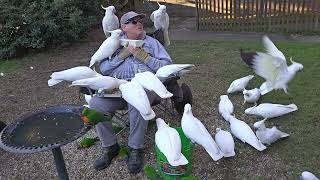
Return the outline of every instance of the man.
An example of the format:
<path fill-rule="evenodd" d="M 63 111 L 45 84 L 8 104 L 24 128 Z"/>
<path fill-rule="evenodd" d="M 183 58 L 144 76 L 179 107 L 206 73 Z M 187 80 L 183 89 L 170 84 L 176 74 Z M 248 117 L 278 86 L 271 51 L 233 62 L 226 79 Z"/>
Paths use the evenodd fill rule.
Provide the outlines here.
<path fill-rule="evenodd" d="M 106 59 L 100 63 L 100 70 L 102 74 L 115 77 L 122 79 L 130 80 L 139 72 L 149 71 L 154 73 L 161 67 L 172 63 L 172 61 L 165 49 L 156 39 L 146 35 L 143 26 L 143 20 L 145 16 L 131 11 L 123 15 L 120 20 L 122 30 L 124 34 L 122 38 L 143 40 L 144 44 L 142 48 L 136 48 L 130 45 L 120 48 L 112 55 L 111 59 Z M 103 98 L 94 96 L 91 100 L 89 104 L 91 108 L 103 113 L 108 117 L 112 117 L 116 110 L 128 108 L 130 124 L 130 131 L 128 143 L 129 150 L 127 166 L 130 173 L 139 173 L 143 167 L 143 153 L 142 149 L 144 144 L 144 137 L 147 129 L 148 121 L 144 120 L 137 109 L 136 109 L 121 98 Z M 102 143 L 103 151 L 103 155 L 94 162 L 94 169 L 101 170 L 107 167 L 111 164 L 112 159 L 118 155 L 120 148 L 118 144 L 110 122 L 101 122 L 96 125 L 96 131 Z M 177 83 L 171 83 L 171 91 L 175 96 L 174 100 L 182 102 L 182 91 Z M 149 91 L 146 91 L 151 104 L 155 101 L 160 100 L 160 97 L 153 92 Z M 185 104 L 181 104 L 182 107 Z"/>

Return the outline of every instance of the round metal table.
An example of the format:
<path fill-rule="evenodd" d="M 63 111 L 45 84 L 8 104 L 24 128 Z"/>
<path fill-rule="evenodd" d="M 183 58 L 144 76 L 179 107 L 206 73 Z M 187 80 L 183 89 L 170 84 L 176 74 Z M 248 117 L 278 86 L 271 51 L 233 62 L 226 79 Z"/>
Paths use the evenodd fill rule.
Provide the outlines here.
<path fill-rule="evenodd" d="M 59 179 L 69 179 L 60 146 L 67 144 L 77 139 L 82 136 L 91 129 L 91 126 L 85 125 L 80 117 L 84 106 L 66 105 L 51 107 L 32 113 L 22 116 L 13 123 L 6 126 L 0 133 L 0 147 L 6 151 L 13 153 L 33 153 L 52 150 L 56 167 L 58 173 Z"/>

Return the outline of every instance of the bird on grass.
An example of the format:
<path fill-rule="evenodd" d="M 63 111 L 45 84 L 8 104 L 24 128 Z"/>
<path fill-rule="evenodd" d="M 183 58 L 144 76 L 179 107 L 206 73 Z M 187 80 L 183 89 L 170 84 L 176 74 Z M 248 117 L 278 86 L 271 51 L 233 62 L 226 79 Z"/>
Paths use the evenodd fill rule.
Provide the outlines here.
<path fill-rule="evenodd" d="M 184 111 L 181 122 L 181 126 L 184 133 L 193 143 L 195 143 L 199 144 L 205 148 L 205 149 L 214 161 L 217 161 L 223 157 L 223 154 L 214 140 L 206 128 L 201 122 L 200 120 L 193 116 L 191 106 L 190 104 L 186 104 L 184 108 Z"/>
<path fill-rule="evenodd" d="M 283 89 L 286 94 L 288 94 L 288 83 L 293 79 L 297 72 L 303 69 L 303 65 L 299 63 L 295 62 L 290 58 L 292 65 L 288 66 L 284 55 L 273 43 L 267 36 L 263 36 L 263 42 L 266 49 L 267 53 L 258 52 L 254 58 L 252 67 L 256 74 L 260 76 L 265 79 L 264 91 L 262 91 L 262 95 L 271 91 L 274 89 Z"/>
<path fill-rule="evenodd" d="M 266 128 L 265 124 L 263 123 L 267 120 L 264 119 L 264 120 L 259 121 L 255 123 L 254 122 L 254 126 L 257 130 L 256 131 L 256 135 L 261 142 L 262 143 L 268 145 L 269 145 L 274 142 L 281 138 L 284 138 L 289 136 L 290 135 L 279 130 L 274 126 L 271 128 Z"/>

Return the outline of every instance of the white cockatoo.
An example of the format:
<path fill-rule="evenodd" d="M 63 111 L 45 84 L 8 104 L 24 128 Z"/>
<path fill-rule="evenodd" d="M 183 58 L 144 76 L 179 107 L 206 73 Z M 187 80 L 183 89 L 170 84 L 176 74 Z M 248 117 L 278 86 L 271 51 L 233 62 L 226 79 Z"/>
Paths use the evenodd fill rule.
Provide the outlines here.
<path fill-rule="evenodd" d="M 265 123 L 263 123 L 267 120 L 262 120 L 255 123 L 254 124 L 254 128 L 256 128 L 256 135 L 260 141 L 260 142 L 264 144 L 269 145 L 274 142 L 281 138 L 287 137 L 290 135 L 279 130 L 274 126 L 271 128 L 266 128 Z"/>
<path fill-rule="evenodd" d="M 319 178 L 315 176 L 315 175 L 310 172 L 306 171 L 302 172 L 302 173 L 299 180 L 319 180 Z"/>
<path fill-rule="evenodd" d="M 243 77 L 239 79 L 234 80 L 230 85 L 227 91 L 229 93 L 233 93 L 238 91 L 242 92 L 245 88 L 249 82 L 254 76 L 255 75 L 250 75 Z"/>
<path fill-rule="evenodd" d="M 111 36 L 106 39 L 101 45 L 91 58 L 89 67 L 93 66 L 95 63 L 99 62 L 104 59 L 110 57 L 120 46 L 120 37 L 122 33 L 122 30 L 118 29 L 112 31 L 110 31 L 111 35 Z"/>
<path fill-rule="evenodd" d="M 234 140 L 230 132 L 222 130 L 221 128 L 216 128 L 215 140 L 217 144 L 218 145 L 220 150 L 223 152 L 223 156 L 226 157 L 230 157 L 235 156 L 235 150 L 234 152 L 235 145 Z"/>
<path fill-rule="evenodd" d="M 181 126 L 184 133 L 191 141 L 196 143 L 199 144 L 204 147 L 214 161 L 216 161 L 222 158 L 223 154 L 214 140 L 208 131 L 205 127 L 201 122 L 200 120 L 193 116 L 190 104 L 186 104 L 184 108 L 184 111 L 181 122 Z"/>
<path fill-rule="evenodd" d="M 90 68 L 86 66 L 79 66 L 77 67 L 76 67 L 61 71 L 57 72 L 53 72 L 51 76 L 50 75 L 51 79 L 48 80 L 48 86 L 52 86 L 57 84 L 63 81 L 74 81 L 87 78 L 97 77 L 101 76 L 103 76 Z"/>
<path fill-rule="evenodd" d="M 218 106 L 219 112 L 224 119 L 227 120 L 227 117 L 232 114 L 233 114 L 234 111 L 234 107 L 232 103 L 228 97 L 227 95 L 221 95 L 220 97 L 219 108 Z"/>
<path fill-rule="evenodd" d="M 107 37 L 109 36 L 109 32 L 114 30 L 119 29 L 119 20 L 117 16 L 115 14 L 116 10 L 114 6 L 103 7 L 102 4 L 101 6 L 105 11 L 105 15 L 102 21 L 102 25 L 105 36 Z"/>
<path fill-rule="evenodd" d="M 160 5 L 158 1 L 159 8 L 157 10 L 153 11 L 151 15 L 150 14 L 150 19 L 154 22 L 154 26 L 156 30 L 161 29 L 163 31 L 164 35 L 164 40 L 165 46 L 169 46 L 170 44 L 170 42 L 168 30 L 169 26 L 169 17 L 166 11 L 166 6 L 164 5 Z"/>
<path fill-rule="evenodd" d="M 148 71 L 146 71 L 144 72 L 135 74 L 135 76 L 133 79 L 139 83 L 142 86 L 150 91 L 153 91 L 163 99 L 172 97 L 173 95 L 173 94 L 169 92 L 160 80 L 152 73 Z"/>
<path fill-rule="evenodd" d="M 266 103 L 262 103 L 257 106 L 254 106 L 246 109 L 245 112 L 247 114 L 256 115 L 264 117 L 265 119 L 270 118 L 278 117 L 289 113 L 294 111 L 298 110 L 298 107 L 294 104 L 285 105 L 279 104 Z"/>
<path fill-rule="evenodd" d="M 158 78 L 163 79 L 164 79 L 170 76 L 171 75 L 181 75 L 189 71 L 191 67 L 195 67 L 194 66 L 193 64 L 171 64 L 162 67 L 157 70 L 156 75 Z"/>
<path fill-rule="evenodd" d="M 244 101 L 243 105 L 244 104 L 247 102 L 251 103 L 255 103 L 256 105 L 256 103 L 259 99 L 261 95 L 260 89 L 256 88 L 249 90 L 244 89 L 243 91 Z"/>
<path fill-rule="evenodd" d="M 131 82 L 121 84 L 119 87 L 120 90 L 122 95 L 122 98 L 127 102 L 137 109 L 145 120 L 150 120 L 154 118 L 155 117 L 155 113 L 152 109 L 148 98 L 146 93 L 142 86 L 137 82 L 133 80 L 129 81 Z"/>
<path fill-rule="evenodd" d="M 262 91 L 262 95 L 274 89 L 283 89 L 285 93 L 288 93 L 287 88 L 288 90 L 288 84 L 294 77 L 297 72 L 303 69 L 303 65 L 299 63 L 294 62 L 290 57 L 292 63 L 288 68 L 287 64 L 286 59 L 283 53 L 277 49 L 277 48 L 270 39 L 266 36 L 263 37 L 263 42 L 266 49 L 267 53 L 258 52 L 256 56 L 254 57 L 253 62 L 253 68 L 256 74 L 262 77 L 266 80 L 265 84 L 264 91 Z"/>
<path fill-rule="evenodd" d="M 256 149 L 260 151 L 262 151 L 266 149 L 266 146 L 263 145 L 256 136 L 255 134 L 248 124 L 245 123 L 245 122 L 238 119 L 233 116 L 230 116 L 229 115 L 228 120 L 230 123 L 230 128 L 233 135 L 239 139 L 244 143 L 248 143 L 249 144 Z"/>
<path fill-rule="evenodd" d="M 72 82 L 73 83 L 69 86 L 79 86 L 86 87 L 90 88 L 94 90 L 98 90 L 99 93 L 101 93 L 104 91 L 112 90 L 118 88 L 119 88 L 120 84 L 127 83 L 127 81 L 126 80 L 118 79 L 108 76 L 98 76 L 100 77 L 96 77 L 90 78 L 77 80 Z"/>
<path fill-rule="evenodd" d="M 168 161 L 171 166 L 176 166 L 188 164 L 188 160 L 186 158 L 181 152 L 181 145 L 182 147 L 181 140 L 179 134 L 177 130 L 168 126 L 163 119 L 157 117 L 156 121 L 157 129 L 158 129 L 156 133 L 155 134 L 155 142 L 158 148 L 166 157 Z"/>

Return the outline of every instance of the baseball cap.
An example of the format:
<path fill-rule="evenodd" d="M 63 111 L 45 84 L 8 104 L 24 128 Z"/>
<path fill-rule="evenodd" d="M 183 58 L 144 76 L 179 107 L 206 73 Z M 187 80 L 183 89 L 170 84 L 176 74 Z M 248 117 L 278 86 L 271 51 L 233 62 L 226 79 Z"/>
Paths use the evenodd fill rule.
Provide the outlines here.
<path fill-rule="evenodd" d="M 120 20 L 120 23 L 123 24 L 128 23 L 132 18 L 140 16 L 138 17 L 143 18 L 146 16 L 143 14 L 139 14 L 135 12 L 131 11 L 129 12 L 128 12 L 123 15 L 122 16 Z"/>

